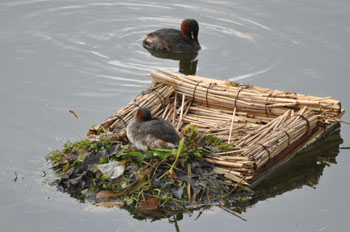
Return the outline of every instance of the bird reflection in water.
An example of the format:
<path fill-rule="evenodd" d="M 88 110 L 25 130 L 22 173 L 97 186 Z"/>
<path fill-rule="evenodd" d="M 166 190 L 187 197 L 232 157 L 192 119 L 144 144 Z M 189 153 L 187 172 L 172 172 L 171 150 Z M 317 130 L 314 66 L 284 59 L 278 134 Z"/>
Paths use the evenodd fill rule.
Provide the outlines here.
<path fill-rule="evenodd" d="M 198 58 L 197 60 L 198 53 L 173 53 L 160 51 L 150 50 L 152 49 L 147 49 L 150 53 L 152 55 L 158 58 L 176 60 L 180 61 L 179 62 L 179 72 L 184 74 L 187 75 L 195 75 L 196 73 L 197 66 L 198 62 Z"/>

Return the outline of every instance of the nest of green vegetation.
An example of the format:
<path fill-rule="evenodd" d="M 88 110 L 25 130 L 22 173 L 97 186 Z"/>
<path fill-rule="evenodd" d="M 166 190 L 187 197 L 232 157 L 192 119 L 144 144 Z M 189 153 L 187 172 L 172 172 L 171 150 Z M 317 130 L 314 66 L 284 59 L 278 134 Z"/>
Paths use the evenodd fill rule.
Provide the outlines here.
<path fill-rule="evenodd" d="M 227 151 L 232 149 L 230 145 L 213 136 L 203 136 L 195 126 L 189 125 L 183 132 L 183 137 L 177 149 L 155 149 L 144 152 L 136 149 L 128 143 L 124 129 L 116 133 L 100 131 L 98 141 L 85 140 L 66 143 L 63 149 L 51 152 L 48 156 L 57 175 L 57 184 L 61 190 L 83 201 L 89 201 L 95 204 L 109 207 L 115 205 L 135 208 L 140 211 L 147 211 L 165 209 L 175 209 L 217 202 L 241 200 L 242 194 L 249 194 L 249 189 L 243 187 L 239 184 L 213 171 L 213 165 L 204 160 L 203 156 L 215 152 Z"/>

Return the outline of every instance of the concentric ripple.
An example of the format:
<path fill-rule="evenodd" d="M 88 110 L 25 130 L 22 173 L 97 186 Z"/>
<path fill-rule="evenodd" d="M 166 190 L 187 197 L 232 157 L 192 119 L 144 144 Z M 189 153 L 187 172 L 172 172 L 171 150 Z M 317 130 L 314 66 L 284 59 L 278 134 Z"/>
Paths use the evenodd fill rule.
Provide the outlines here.
<path fill-rule="evenodd" d="M 282 34 L 254 19 L 254 14 L 245 16 L 243 6 L 236 6 L 226 1 L 212 1 L 181 4 L 175 4 L 162 2 L 136 1 L 111 2 L 61 1 L 42 1 L 32 1 L 32 11 L 24 13 L 20 19 L 22 24 L 33 29 L 29 31 L 24 31 L 22 35 L 28 38 L 34 38 L 30 47 L 37 46 L 34 41 L 39 41 L 50 46 L 60 65 L 66 68 L 70 68 L 80 73 L 85 73 L 94 77 L 115 80 L 117 85 L 132 87 L 146 87 L 150 81 L 146 76 L 150 71 L 160 68 L 175 72 L 179 71 L 179 61 L 155 58 L 141 46 L 145 34 L 160 28 L 178 28 L 183 18 L 196 18 L 200 25 L 199 40 L 202 46 L 198 57 L 197 74 L 223 79 L 238 80 L 260 75 L 269 71 L 278 65 L 281 60 L 279 49 L 283 43 L 291 43 Z M 24 8 L 25 4 L 15 2 L 6 6 L 9 7 Z M 232 9 L 238 9 L 234 13 Z"/>

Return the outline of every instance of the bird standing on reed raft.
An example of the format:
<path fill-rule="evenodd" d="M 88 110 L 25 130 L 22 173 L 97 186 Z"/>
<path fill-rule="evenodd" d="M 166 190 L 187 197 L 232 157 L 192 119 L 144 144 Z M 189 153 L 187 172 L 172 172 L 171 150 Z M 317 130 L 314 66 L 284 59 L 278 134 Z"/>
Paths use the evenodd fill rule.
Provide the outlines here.
<path fill-rule="evenodd" d="M 199 27 L 197 21 L 193 19 L 185 19 L 181 25 L 181 31 L 174 29 L 161 29 L 151 33 L 147 34 L 143 42 L 143 46 L 147 49 L 175 53 L 196 53 L 201 47 L 198 41 L 198 35 Z"/>
<path fill-rule="evenodd" d="M 150 111 L 146 108 L 139 108 L 136 114 L 135 119 L 131 121 L 128 125 L 126 130 L 129 141 L 139 149 L 145 151 L 149 148 L 151 149 L 160 148 L 165 148 L 169 149 L 177 147 L 180 138 L 178 133 L 172 125 L 167 121 L 161 118 L 152 118 Z"/>

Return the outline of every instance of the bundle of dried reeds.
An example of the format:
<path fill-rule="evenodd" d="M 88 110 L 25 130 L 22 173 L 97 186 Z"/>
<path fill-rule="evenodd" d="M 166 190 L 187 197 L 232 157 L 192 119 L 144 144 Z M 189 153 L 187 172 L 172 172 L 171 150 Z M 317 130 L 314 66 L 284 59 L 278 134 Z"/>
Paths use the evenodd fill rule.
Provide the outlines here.
<path fill-rule="evenodd" d="M 306 134 L 308 133 L 312 133 L 314 129 L 319 121 L 319 115 L 315 115 L 311 110 L 305 107 L 296 113 L 291 110 L 285 111 L 287 112 L 269 123 L 241 138 L 240 142 L 233 151 L 225 153 L 216 153 L 212 154 L 206 158 L 207 161 L 220 166 L 223 167 L 229 168 L 231 173 L 239 178 L 243 178 L 247 180 L 254 178 L 254 170 L 258 169 L 275 157 L 282 151 Z"/>
<path fill-rule="evenodd" d="M 186 76 L 178 75 L 161 70 L 152 72 L 151 77 L 154 82 L 164 83 L 170 86 L 173 86 L 178 94 L 183 94 L 199 103 L 203 104 L 208 108 L 209 106 L 232 110 L 235 108 L 240 111 L 253 113 L 258 116 L 258 115 L 270 117 L 282 115 L 286 110 L 291 109 L 297 110 L 305 106 L 318 113 L 324 113 L 331 116 L 335 116 L 339 114 L 341 110 L 340 102 L 329 98 L 322 98 L 306 95 L 273 90 L 256 87 L 248 87 L 240 85 L 236 83 L 227 82 L 204 78 L 196 76 Z"/>
<path fill-rule="evenodd" d="M 101 127 L 110 131 L 114 131 L 125 126 L 129 121 L 133 119 L 138 107 L 148 107 L 154 116 L 162 117 L 172 123 L 177 130 L 182 131 L 188 123 L 197 126 L 198 130 L 206 135 L 214 135 L 231 145 L 231 151 L 208 155 L 205 160 L 216 165 L 216 171 L 237 182 L 245 184 L 256 176 L 257 171 L 288 148 L 293 147 L 296 142 L 315 132 L 320 126 L 336 122 L 343 112 L 340 102 L 327 97 L 323 98 L 256 87 L 248 87 L 235 83 L 194 76 L 184 76 L 160 70 L 151 73 L 152 85 L 148 90 L 144 91 L 128 104 L 101 124 L 89 130 L 88 138 L 92 139 L 96 137 L 97 132 Z"/>

